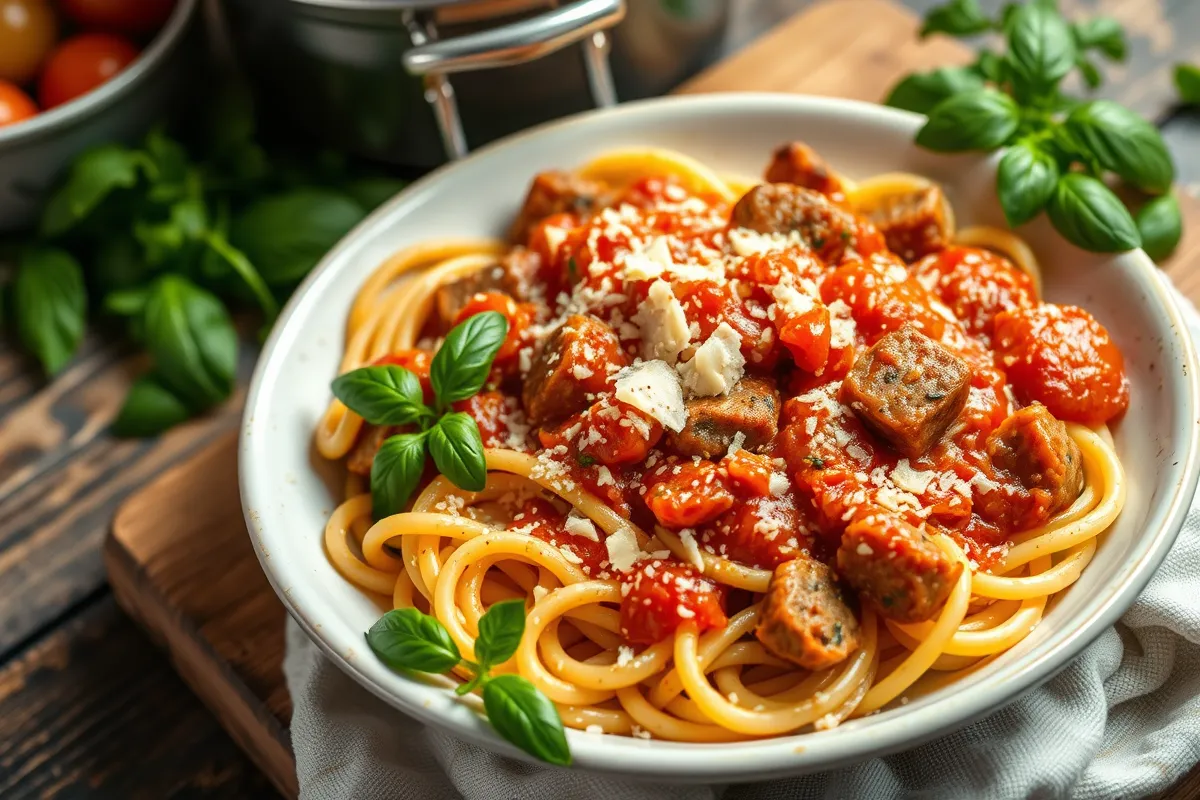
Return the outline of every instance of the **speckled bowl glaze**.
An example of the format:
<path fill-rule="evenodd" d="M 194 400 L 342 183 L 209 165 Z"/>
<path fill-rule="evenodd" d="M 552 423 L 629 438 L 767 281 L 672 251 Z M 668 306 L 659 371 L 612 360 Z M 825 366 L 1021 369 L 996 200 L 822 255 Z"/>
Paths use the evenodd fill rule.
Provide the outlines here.
<path fill-rule="evenodd" d="M 995 156 L 935 156 L 911 144 L 922 117 L 859 102 L 801 96 L 737 94 L 655 100 L 577 116 L 502 141 L 424 178 L 381 207 L 333 249 L 292 298 L 268 341 L 252 381 L 241 438 L 240 475 L 243 506 L 256 552 L 278 595 L 301 626 L 341 668 L 384 703 L 483 747 L 520 758 L 526 757 L 499 739 L 479 716 L 443 686 L 392 673 L 367 651 L 362 634 L 381 614 L 377 604 L 341 578 L 325 558 L 321 535 L 334 503 L 329 468 L 313 453 L 312 432 L 326 405 L 341 354 L 345 318 L 357 289 L 382 260 L 396 250 L 432 237 L 502 235 L 537 171 L 575 165 L 613 147 L 648 145 L 674 148 L 728 173 L 759 175 L 774 147 L 787 140 L 803 139 L 851 178 L 898 170 L 920 172 L 944 184 L 961 223 L 1004 224 L 994 191 Z M 1084 253 L 1065 243 L 1042 219 L 1021 230 L 1044 264 L 1046 299 L 1085 306 L 1107 327 L 1124 352 L 1134 400 L 1114 433 L 1129 480 L 1128 502 L 1080 580 L 1053 604 L 1043 622 L 1018 646 L 951 688 L 868 718 L 852 720 L 830 731 L 734 744 L 688 744 L 567 732 L 577 768 L 657 780 L 721 782 L 763 779 L 821 770 L 915 746 L 995 710 L 1058 672 L 1126 609 L 1164 558 L 1179 530 L 1197 482 L 1198 397 L 1195 358 L 1183 321 L 1154 265 L 1140 250 L 1113 257 Z"/>

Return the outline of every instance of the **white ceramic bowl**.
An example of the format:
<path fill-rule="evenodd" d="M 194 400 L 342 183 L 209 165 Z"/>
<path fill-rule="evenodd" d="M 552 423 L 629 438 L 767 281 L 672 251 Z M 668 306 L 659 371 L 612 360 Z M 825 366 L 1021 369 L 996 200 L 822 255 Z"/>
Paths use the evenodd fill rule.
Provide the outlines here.
<path fill-rule="evenodd" d="M 961 222 L 1003 224 L 994 189 L 995 157 L 932 155 L 911 144 L 922 117 L 859 102 L 794 96 L 739 94 L 655 100 L 570 118 L 497 143 L 414 184 L 370 216 L 333 249 L 293 296 L 265 347 L 249 393 L 240 449 L 241 492 L 246 517 L 261 564 L 291 615 L 343 670 L 384 702 L 486 748 L 525 758 L 494 735 L 484 721 L 441 688 L 390 672 L 364 647 L 363 632 L 381 615 L 377 605 L 340 577 L 324 557 L 322 530 L 336 499 L 327 488 L 328 470 L 314 453 L 311 433 L 327 402 L 341 352 L 345 317 L 359 286 L 387 254 L 430 237 L 500 235 L 507 227 L 533 174 L 552 167 L 572 167 L 609 148 L 641 144 L 676 148 L 724 171 L 760 175 L 774 147 L 801 138 L 853 178 L 899 169 L 921 173 L 943 182 Z M 1116 444 L 1129 477 L 1128 503 L 1083 575 L 1028 638 L 987 667 L 947 690 L 869 718 L 852 720 L 831 731 L 735 744 L 696 745 L 568 732 L 577 767 L 662 780 L 720 782 L 768 778 L 820 770 L 914 746 L 996 709 L 1053 675 L 1124 611 L 1149 579 L 1174 541 L 1197 483 L 1198 393 L 1193 345 L 1155 267 L 1141 251 L 1111 257 L 1082 253 L 1063 242 L 1043 220 L 1022 231 L 1044 264 L 1046 299 L 1083 305 L 1105 324 L 1123 351 L 1132 388 L 1132 406 L 1116 430 Z"/>

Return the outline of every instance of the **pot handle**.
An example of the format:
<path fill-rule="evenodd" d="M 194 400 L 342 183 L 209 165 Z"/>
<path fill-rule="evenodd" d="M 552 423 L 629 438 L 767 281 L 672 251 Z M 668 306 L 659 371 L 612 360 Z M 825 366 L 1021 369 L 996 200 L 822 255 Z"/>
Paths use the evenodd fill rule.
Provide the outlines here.
<path fill-rule="evenodd" d="M 615 105 L 617 99 L 607 57 L 609 45 L 606 30 L 622 20 L 625 13 L 625 0 L 580 0 L 539 15 L 493 29 L 441 41 L 430 41 L 417 29 L 412 30 L 415 46 L 404 54 L 403 62 L 408 73 L 425 77 L 426 99 L 432 106 L 448 157 L 452 160 L 465 156 L 468 150 L 452 87 L 446 76 L 452 73 L 503 67 L 535 60 L 582 40 L 589 85 L 595 103 L 599 108 Z"/>

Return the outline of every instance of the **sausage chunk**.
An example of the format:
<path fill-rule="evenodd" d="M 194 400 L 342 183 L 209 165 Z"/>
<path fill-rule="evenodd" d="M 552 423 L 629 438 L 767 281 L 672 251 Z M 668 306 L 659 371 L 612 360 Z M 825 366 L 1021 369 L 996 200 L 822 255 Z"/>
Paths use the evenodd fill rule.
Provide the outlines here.
<path fill-rule="evenodd" d="M 851 250 L 864 254 L 876 251 L 882 246 L 882 239 L 869 223 L 861 223 L 850 213 L 833 204 L 830 199 L 816 191 L 785 183 L 767 183 L 753 188 L 740 199 L 732 211 L 731 224 L 762 233 L 784 233 L 796 232 L 803 241 L 826 262 L 836 264 Z"/>
<path fill-rule="evenodd" d="M 518 301 L 530 300 L 530 289 L 539 266 L 540 259 L 535 252 L 518 247 L 502 257 L 498 263 L 439 288 L 435 295 L 435 308 L 444 330 L 450 328 L 458 314 L 476 294 L 497 291 L 508 295 Z"/>
<path fill-rule="evenodd" d="M 526 243 L 531 227 L 541 220 L 554 214 L 571 213 L 587 218 L 615 202 L 616 195 L 609 187 L 602 183 L 579 178 L 567 172 L 554 170 L 541 173 L 534 178 L 517 219 L 511 230 L 511 239 L 518 243 Z"/>
<path fill-rule="evenodd" d="M 1065 424 L 1054 417 L 1043 405 L 1036 403 L 1011 414 L 987 439 L 987 451 L 994 467 L 1016 479 L 1029 493 L 1031 504 L 1020 523 L 1022 527 L 1030 527 L 1069 507 L 1082 492 L 1084 479 L 1080 449 L 1068 433 Z M 1001 493 L 989 492 L 997 496 L 997 502 L 1009 505 L 1011 499 L 1000 497 Z"/>
<path fill-rule="evenodd" d="M 827 668 L 842 661 L 861 646 L 859 624 L 847 602 L 834 571 L 821 562 L 802 556 L 782 564 L 775 569 L 770 581 L 755 634 L 764 647 L 778 657 L 813 671 Z"/>
<path fill-rule="evenodd" d="M 923 621 L 934 617 L 943 606 L 962 570 L 962 564 L 948 557 L 925 534 L 897 517 L 880 513 L 868 515 L 851 523 L 844 532 L 837 556 L 838 572 L 886 617 L 901 622 Z"/>
<path fill-rule="evenodd" d="M 909 263 L 948 247 L 953 237 L 953 221 L 948 215 L 948 207 L 940 187 L 932 185 L 925 188 L 889 196 L 869 211 L 868 216 L 883 236 L 888 248 Z"/>
<path fill-rule="evenodd" d="M 780 405 L 780 393 L 771 381 L 753 377 L 744 377 L 726 395 L 693 398 L 685 402 L 688 417 L 685 427 L 678 433 L 669 434 L 668 445 L 681 455 L 711 458 L 723 456 L 739 432 L 744 435 L 743 447 L 748 450 L 760 448 L 772 441 L 777 434 Z"/>
<path fill-rule="evenodd" d="M 612 389 L 614 372 L 630 363 L 616 335 L 607 325 L 592 317 L 573 314 L 546 338 L 535 358 L 526 377 L 522 392 L 523 403 L 530 422 L 537 426 L 557 422 L 588 407 L 590 403 L 590 396 Z"/>
<path fill-rule="evenodd" d="M 807 145 L 801 142 L 793 142 L 783 146 L 776 150 L 764 176 L 766 181 L 773 183 L 788 183 L 815 191 L 828 197 L 834 202 L 840 204 L 845 202 L 845 187 L 842 181 L 829 167 L 822 157 Z"/>
<path fill-rule="evenodd" d="M 909 324 L 900 329 L 883 337 L 861 356 L 843 381 L 841 389 L 842 401 L 851 407 L 866 426 L 910 459 L 921 456 L 939 439 L 965 406 L 968 397 L 970 374 L 966 362 Z"/>

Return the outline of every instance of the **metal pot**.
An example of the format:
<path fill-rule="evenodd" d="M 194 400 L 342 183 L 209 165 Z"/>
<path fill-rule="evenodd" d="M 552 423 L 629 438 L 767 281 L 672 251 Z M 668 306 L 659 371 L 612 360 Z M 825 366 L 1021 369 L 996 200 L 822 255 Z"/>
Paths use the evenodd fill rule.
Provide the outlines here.
<path fill-rule="evenodd" d="M 578 0 L 566 4 L 550 0 L 222 0 L 232 44 L 267 114 L 309 131 L 330 144 L 364 156 L 412 166 L 429 167 L 464 154 L 468 148 L 561 115 L 664 92 L 708 60 L 719 45 L 732 0 Z"/>

